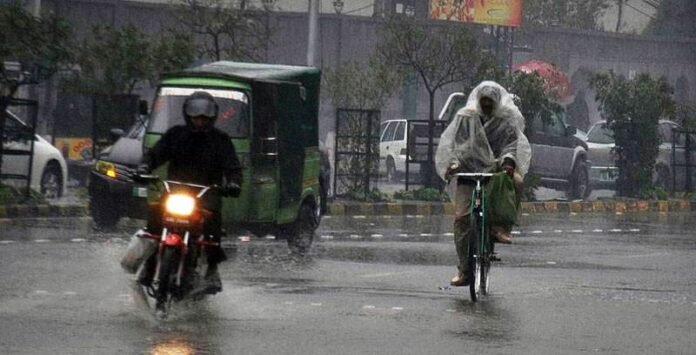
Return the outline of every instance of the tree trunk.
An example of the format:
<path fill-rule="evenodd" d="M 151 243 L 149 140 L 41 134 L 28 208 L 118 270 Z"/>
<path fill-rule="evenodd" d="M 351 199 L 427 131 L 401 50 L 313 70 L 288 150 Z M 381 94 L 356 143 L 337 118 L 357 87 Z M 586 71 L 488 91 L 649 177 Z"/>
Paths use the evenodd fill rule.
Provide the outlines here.
<path fill-rule="evenodd" d="M 617 0 L 618 4 L 618 15 L 616 27 L 616 31 L 614 31 L 618 33 L 620 31 L 622 19 L 623 11 L 623 0 Z"/>
<path fill-rule="evenodd" d="M 424 178 L 423 178 L 426 187 L 432 187 L 436 186 L 436 181 L 434 181 L 434 175 L 433 171 L 434 163 L 434 151 L 433 147 L 434 137 L 434 102 L 435 90 L 429 91 L 429 111 L 428 134 L 428 143 L 427 158 L 428 162 L 426 164 L 425 169 L 422 169 L 424 174 Z"/>

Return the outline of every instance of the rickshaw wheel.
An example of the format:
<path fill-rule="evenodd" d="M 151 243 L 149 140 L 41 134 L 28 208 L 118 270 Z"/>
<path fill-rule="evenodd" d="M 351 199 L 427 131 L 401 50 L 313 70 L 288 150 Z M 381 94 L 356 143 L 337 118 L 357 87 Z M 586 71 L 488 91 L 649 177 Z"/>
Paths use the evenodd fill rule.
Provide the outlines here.
<path fill-rule="evenodd" d="M 313 240 L 315 231 L 319 224 L 319 217 L 316 212 L 317 211 L 313 201 L 307 200 L 301 205 L 297 220 L 288 228 L 286 236 L 288 246 L 293 253 L 304 254 L 310 250 Z"/>

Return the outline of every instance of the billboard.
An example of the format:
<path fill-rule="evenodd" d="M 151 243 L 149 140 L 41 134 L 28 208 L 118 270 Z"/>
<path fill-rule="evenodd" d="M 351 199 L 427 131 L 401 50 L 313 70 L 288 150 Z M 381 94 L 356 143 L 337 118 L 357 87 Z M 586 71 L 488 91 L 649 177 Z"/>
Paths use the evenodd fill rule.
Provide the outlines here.
<path fill-rule="evenodd" d="M 478 23 L 483 24 L 516 27 L 520 27 L 522 14 L 522 0 L 430 0 L 430 19 Z"/>

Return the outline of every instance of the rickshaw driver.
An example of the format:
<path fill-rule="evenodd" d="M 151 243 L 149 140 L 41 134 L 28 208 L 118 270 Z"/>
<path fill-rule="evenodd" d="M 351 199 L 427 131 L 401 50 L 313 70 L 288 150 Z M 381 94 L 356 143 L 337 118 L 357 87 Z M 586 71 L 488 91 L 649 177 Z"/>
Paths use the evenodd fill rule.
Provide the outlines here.
<path fill-rule="evenodd" d="M 144 169 L 151 171 L 169 161 L 167 179 L 182 182 L 208 186 L 213 185 L 221 186 L 235 198 L 239 195 L 242 178 L 242 171 L 231 138 L 224 132 L 214 127 L 218 114 L 218 106 L 211 94 L 204 91 L 195 91 L 185 101 L 182 109 L 186 125 L 180 125 L 169 128 L 155 146 L 145 154 L 144 161 L 147 165 Z M 228 258 L 220 246 L 206 248 L 208 266 L 205 277 L 205 289 L 207 293 L 217 293 L 223 289 L 217 265 Z M 220 194 L 207 194 L 202 203 L 205 208 L 213 213 L 213 217 L 207 220 L 204 228 L 206 235 L 211 235 L 216 242 L 220 242 L 222 227 L 222 218 L 221 214 L 222 200 Z M 161 233 L 159 209 L 150 208 L 149 212 L 147 230 L 152 233 Z M 147 286 L 151 284 L 157 259 L 153 256 L 147 261 L 146 272 L 142 273 L 140 283 Z"/>

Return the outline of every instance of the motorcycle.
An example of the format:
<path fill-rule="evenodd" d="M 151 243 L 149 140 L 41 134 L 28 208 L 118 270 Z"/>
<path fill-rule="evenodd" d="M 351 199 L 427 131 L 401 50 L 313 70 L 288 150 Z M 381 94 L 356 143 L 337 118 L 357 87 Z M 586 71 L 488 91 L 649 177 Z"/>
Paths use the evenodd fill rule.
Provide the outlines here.
<path fill-rule="evenodd" d="M 159 183 L 163 186 L 159 207 L 161 211 L 161 231 L 160 236 L 141 229 L 134 237 L 135 241 L 147 246 L 139 248 L 143 250 L 151 249 L 149 253 L 145 251 L 140 252 L 138 265 L 155 251 L 156 255 L 156 264 L 152 281 L 146 286 L 139 283 L 135 286 L 155 300 L 156 304 L 155 309 L 159 318 L 166 318 L 172 302 L 187 299 L 199 300 L 206 294 L 205 285 L 198 271 L 200 258 L 207 248 L 220 246 L 218 242 L 204 232 L 204 225 L 214 214 L 201 206 L 201 201 L 206 194 L 217 193 L 223 196 L 233 196 L 239 191 L 239 186 L 230 186 L 223 188 L 216 185 L 207 186 L 163 180 L 153 175 L 136 175 L 133 180 L 140 182 Z M 145 266 L 139 268 L 136 279 L 141 280 L 142 273 L 152 272 Z M 128 253 L 124 260 L 129 258 Z"/>

